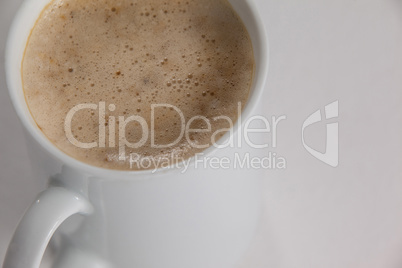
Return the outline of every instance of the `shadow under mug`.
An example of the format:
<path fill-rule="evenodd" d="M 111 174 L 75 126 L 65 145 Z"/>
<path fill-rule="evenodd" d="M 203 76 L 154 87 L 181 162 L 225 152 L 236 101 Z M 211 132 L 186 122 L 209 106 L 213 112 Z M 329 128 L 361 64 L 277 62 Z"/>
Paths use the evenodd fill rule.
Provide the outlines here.
<path fill-rule="evenodd" d="M 54 267 L 61 268 L 81 267 L 90 268 L 126 268 L 130 267 L 165 268 L 233 268 L 246 250 L 254 234 L 261 212 L 261 197 L 259 181 L 264 175 L 263 171 L 251 169 L 219 169 L 197 168 L 192 164 L 184 174 L 177 168 L 164 169 L 156 171 L 116 171 L 94 167 L 81 162 L 65 154 L 54 146 L 38 128 L 29 111 L 25 101 L 21 78 L 21 64 L 28 37 L 39 15 L 49 0 L 25 0 L 15 18 L 9 36 L 6 51 L 6 74 L 10 97 L 27 134 L 27 145 L 31 158 L 43 175 L 39 183 L 49 182 L 48 188 L 41 193 L 28 210 L 20 222 L 9 246 L 3 268 L 38 268 L 50 239 L 57 229 L 63 244 L 57 251 L 58 259 Z M 261 97 L 268 72 L 268 43 L 263 23 L 252 0 L 229 0 L 249 31 L 253 46 L 256 68 L 250 97 L 242 112 L 243 121 L 259 112 Z M 216 149 L 212 147 L 204 151 L 205 155 L 234 157 L 234 153 L 249 153 L 254 149 L 244 145 L 239 148 Z M 234 126 L 234 137 L 240 135 L 241 121 Z M 222 140 L 228 139 L 228 133 Z"/>

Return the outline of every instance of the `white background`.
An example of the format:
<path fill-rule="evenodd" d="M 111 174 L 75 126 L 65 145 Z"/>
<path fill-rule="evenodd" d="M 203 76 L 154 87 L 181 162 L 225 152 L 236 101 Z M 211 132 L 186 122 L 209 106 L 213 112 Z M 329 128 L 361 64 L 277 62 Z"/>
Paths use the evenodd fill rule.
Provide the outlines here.
<path fill-rule="evenodd" d="M 402 266 L 402 0 L 344 0 L 330 1 L 308 0 L 256 0 L 265 23 L 270 41 L 270 71 L 263 103 L 265 115 L 287 115 L 287 120 L 280 125 L 276 152 L 287 159 L 288 168 L 284 171 L 273 170 L 267 171 L 263 188 L 265 199 L 264 214 L 255 238 L 246 255 L 238 265 L 242 268 L 395 268 Z M 0 263 L 2 263 L 7 246 L 17 222 L 38 192 L 30 177 L 30 164 L 25 147 L 21 126 L 8 99 L 4 77 L 4 49 L 8 28 L 21 0 L 0 0 Z M 335 169 L 322 163 L 307 153 L 302 146 L 300 132 L 303 121 L 315 111 L 339 99 L 340 155 L 340 166 Z M 307 141 L 314 148 L 325 150 L 325 124 L 319 124 L 306 131 Z"/>

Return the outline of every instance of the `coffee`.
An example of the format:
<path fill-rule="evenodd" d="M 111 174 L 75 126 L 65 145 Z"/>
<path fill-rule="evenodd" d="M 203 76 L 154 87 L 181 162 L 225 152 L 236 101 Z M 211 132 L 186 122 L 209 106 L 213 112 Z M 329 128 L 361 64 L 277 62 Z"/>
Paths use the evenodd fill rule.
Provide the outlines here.
<path fill-rule="evenodd" d="M 174 159 L 178 161 L 189 158 L 211 146 L 214 140 L 218 140 L 238 119 L 239 103 L 244 105 L 247 101 L 252 81 L 254 65 L 253 49 L 249 35 L 241 20 L 226 0 L 185 0 L 178 1 L 156 0 L 99 0 L 93 1 L 71 0 L 55 0 L 45 8 L 33 29 L 27 44 L 22 66 L 23 85 L 27 104 L 38 126 L 52 143 L 65 153 L 81 161 L 95 166 L 122 170 L 151 168 L 155 165 L 141 167 L 129 165 L 132 155 L 136 156 L 137 161 L 143 159 Z"/>

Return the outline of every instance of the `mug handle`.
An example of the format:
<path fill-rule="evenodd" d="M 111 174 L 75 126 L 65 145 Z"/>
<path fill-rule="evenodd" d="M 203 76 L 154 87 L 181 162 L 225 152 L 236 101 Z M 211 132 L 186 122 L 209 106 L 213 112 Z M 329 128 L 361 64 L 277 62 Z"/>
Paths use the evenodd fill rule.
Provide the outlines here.
<path fill-rule="evenodd" d="M 2 268 L 39 268 L 45 251 L 48 244 L 55 231 L 66 219 L 75 214 L 87 215 L 93 213 L 93 208 L 89 201 L 80 195 L 64 188 L 60 187 L 50 187 L 39 195 L 35 202 L 31 206 L 25 214 L 17 227 L 7 251 L 4 263 Z"/>

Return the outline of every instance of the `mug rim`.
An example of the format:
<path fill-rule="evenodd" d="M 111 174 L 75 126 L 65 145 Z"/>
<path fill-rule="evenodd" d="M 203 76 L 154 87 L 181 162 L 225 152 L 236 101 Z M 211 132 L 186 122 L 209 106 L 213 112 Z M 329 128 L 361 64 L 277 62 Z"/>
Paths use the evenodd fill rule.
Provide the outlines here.
<path fill-rule="evenodd" d="M 173 168 L 171 166 L 162 168 L 145 170 L 125 170 L 111 169 L 100 167 L 83 162 L 69 155 L 60 149 L 48 139 L 44 133 L 39 129 L 31 113 L 27 114 L 23 107 L 28 107 L 25 98 L 21 99 L 19 92 L 24 94 L 23 89 L 15 80 L 13 76 L 13 63 L 11 51 L 15 48 L 14 43 L 19 41 L 17 37 L 21 35 L 17 30 L 20 26 L 26 13 L 30 11 L 28 3 L 34 0 L 25 0 L 22 4 L 17 12 L 9 29 L 5 51 L 5 62 L 6 82 L 10 98 L 13 104 L 14 109 L 27 132 L 33 137 L 35 141 L 51 155 L 67 166 L 76 168 L 86 173 L 104 178 L 109 178 L 119 176 L 132 178 L 137 177 L 142 178 L 146 175 L 154 175 L 167 172 L 179 171 L 182 162 Z M 260 66 L 255 67 L 250 95 L 241 113 L 241 116 L 247 118 L 252 112 L 256 104 L 260 99 L 265 87 L 266 80 L 268 75 L 269 55 L 268 39 L 264 24 L 254 0 L 240 0 L 247 5 L 253 16 L 255 26 L 257 33 L 258 45 L 260 49 L 262 59 Z M 213 145 L 201 152 L 206 155 L 214 154 L 219 148 Z M 234 135 L 245 122 L 240 123 L 238 119 L 233 126 L 233 133 Z M 230 134 L 230 130 L 217 142 L 219 143 L 226 141 Z M 21 63 L 19 63 L 19 76 L 22 81 L 21 72 Z M 193 155 L 190 159 L 190 165 L 196 160 Z M 24 36 L 25 46 L 29 36 Z M 255 44 L 253 42 L 254 58 L 255 59 Z M 35 14 L 35 22 L 38 18 L 39 14 Z M 230 3 L 234 1 L 238 0 L 229 0 Z M 234 8 L 237 14 L 239 11 Z M 247 29 L 249 34 L 251 30 Z M 34 26 L 29 29 L 31 31 Z M 48 0 L 49 3 L 53 0 Z M 241 20 L 245 24 L 243 19 Z"/>

